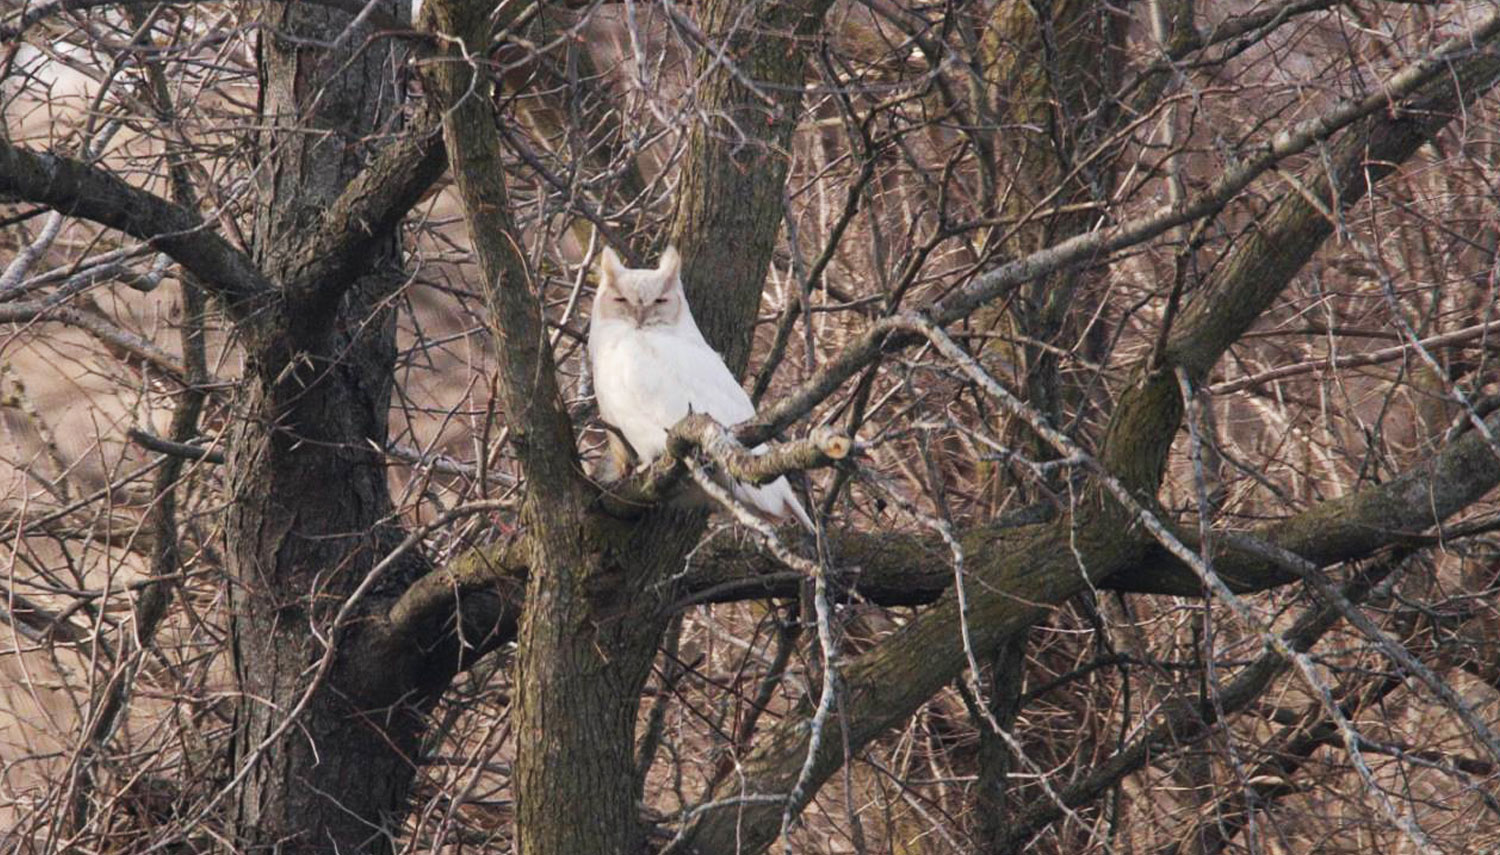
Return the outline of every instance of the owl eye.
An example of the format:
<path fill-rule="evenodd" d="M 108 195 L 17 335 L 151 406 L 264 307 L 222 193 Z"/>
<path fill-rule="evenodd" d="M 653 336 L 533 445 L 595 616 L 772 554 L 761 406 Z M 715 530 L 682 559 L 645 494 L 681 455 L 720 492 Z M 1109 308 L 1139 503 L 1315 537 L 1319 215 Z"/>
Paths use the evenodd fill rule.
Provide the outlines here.
<path fill-rule="evenodd" d="M 616 296 L 611 299 L 617 303 L 623 303 L 627 302 L 626 298 L 620 296 Z"/>
<path fill-rule="evenodd" d="M 659 297 L 654 300 L 655 304 L 659 305 L 667 303 L 670 299 L 666 297 Z"/>

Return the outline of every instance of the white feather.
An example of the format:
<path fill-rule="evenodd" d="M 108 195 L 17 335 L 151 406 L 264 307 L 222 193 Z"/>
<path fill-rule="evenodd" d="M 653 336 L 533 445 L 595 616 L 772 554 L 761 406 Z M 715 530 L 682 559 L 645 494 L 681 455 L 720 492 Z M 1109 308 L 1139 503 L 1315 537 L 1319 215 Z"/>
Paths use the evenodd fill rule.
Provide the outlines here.
<path fill-rule="evenodd" d="M 668 429 L 692 412 L 705 414 L 729 427 L 755 417 L 754 404 L 720 357 L 705 341 L 684 301 L 674 323 L 644 325 L 630 317 L 603 317 L 597 301 L 588 338 L 593 381 L 601 417 L 621 433 L 644 463 L 655 459 L 664 451 Z M 774 518 L 795 517 L 811 531 L 814 526 L 784 477 L 763 485 L 730 484 L 736 498 Z M 762 454 L 764 446 L 752 450 Z"/>

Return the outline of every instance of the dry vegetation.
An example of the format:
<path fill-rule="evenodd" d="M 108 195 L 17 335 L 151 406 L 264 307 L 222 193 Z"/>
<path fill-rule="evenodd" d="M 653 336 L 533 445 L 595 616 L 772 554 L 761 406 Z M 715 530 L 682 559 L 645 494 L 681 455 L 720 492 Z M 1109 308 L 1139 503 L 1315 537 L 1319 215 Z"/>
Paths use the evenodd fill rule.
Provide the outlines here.
<path fill-rule="evenodd" d="M 759 293 L 746 384 L 792 419 L 788 438 L 828 424 L 857 437 L 858 454 L 805 478 L 826 535 L 821 548 L 785 529 L 780 537 L 829 576 L 833 616 L 819 628 L 813 586 L 770 558 L 757 534 L 719 513 L 657 589 L 658 650 L 636 716 L 644 839 L 659 849 L 715 801 L 755 793 L 759 763 L 797 721 L 816 721 L 831 643 L 837 700 L 817 727 L 841 759 L 780 845 L 801 852 L 1481 852 L 1500 838 L 1500 548 L 1488 489 L 1500 476 L 1497 289 L 1500 285 L 1500 102 L 1493 94 L 1493 2 L 884 3 L 836 2 L 798 42 L 804 85 L 751 87 L 750 109 L 726 122 L 700 96 L 719 39 L 742 39 L 713 67 L 754 79 L 742 41 L 786 35 L 751 18 L 708 28 L 697 5 L 608 4 L 502 14 L 510 28 L 491 53 L 516 252 L 532 275 L 584 466 L 601 454 L 583 357 L 594 257 L 606 239 L 643 263 L 671 239 L 696 127 L 711 126 L 722 149 L 789 160 L 764 288 L 693 271 L 695 310 L 731 288 Z M 0 510 L 7 532 L 0 592 L 0 849 L 31 852 L 238 851 L 243 775 L 262 776 L 235 737 L 253 693 L 238 674 L 236 612 L 247 583 L 224 512 L 236 500 L 234 426 L 259 419 L 251 324 L 216 297 L 199 316 L 174 253 L 27 196 L 10 174 L 0 181 Z M 31 6 L 0 1 L 0 143 L 62 154 L 193 210 L 228 244 L 267 260 L 263 206 L 272 174 L 257 52 L 279 24 L 239 2 L 53 10 L 15 34 Z M 491 555 L 524 537 L 526 484 L 460 193 L 446 176 L 404 218 L 392 286 L 345 327 L 394 328 L 396 351 L 384 448 L 391 512 L 432 569 Z M 539 738 L 513 717 L 521 677 L 511 628 L 461 640 L 446 689 L 420 702 L 413 780 L 382 842 L 398 851 L 511 851 L 516 832 L 513 763 Z M 305 51 L 382 57 L 406 103 L 357 136 L 331 131 L 314 98 L 307 139 L 333 138 L 356 165 L 428 127 L 422 72 L 433 43 L 384 23 L 401 10 L 382 3 L 373 24 L 308 40 Z M 1303 552 L 1356 605 L 1335 603 L 1281 565 L 1219 557 L 1240 597 L 1210 596 L 1111 494 L 1085 459 L 1099 459 L 1193 550 L 1246 534 Z M 1425 98 L 1447 112 L 1403 163 L 1353 160 L 1381 180 L 1353 205 L 1326 190 L 1346 140 Z M 1223 203 L 1131 239 L 1109 237 L 1175 203 L 1207 199 L 1281 132 L 1403 86 L 1397 99 L 1277 157 Z M 882 708 L 891 726 L 855 726 L 880 656 L 915 652 L 907 667 L 955 675 L 913 709 Z M 846 381 L 798 406 L 801 384 L 836 374 L 877 323 L 923 308 L 952 338 L 910 335 L 837 375 Z M 1122 449 L 1122 404 L 1162 365 L 1186 414 Z M 1469 441 L 1460 477 L 1489 482 L 1457 501 L 1419 477 L 1377 514 L 1354 501 Z M 903 644 L 953 598 L 955 578 L 1005 630 L 949 625 L 954 662 Z M 1258 298 L 1253 325 L 1231 332 L 1201 372 L 1175 348 L 1183 329 Z M 1005 264 L 1080 236 L 1108 239 L 943 314 Z M 1323 228 L 1304 264 L 1277 217 L 1288 200 L 1314 200 Z M 1101 579 L 1093 528 L 1113 512 L 1135 556 Z M 1012 585 L 1030 558 L 1074 566 L 1073 593 Z M 338 565 L 284 595 L 347 602 Z M 312 608 L 285 616 L 321 645 L 333 618 Z M 1425 90 L 1402 82 L 1401 71 L 1441 54 Z M 1033 428 L 1044 421 L 1088 453 L 1071 457 Z M 796 126 L 784 151 L 748 122 Z M 369 586 L 375 598 L 412 586 L 404 569 Z M 1008 410 L 978 369 L 1027 405 Z M 315 657 L 287 672 L 305 682 L 321 667 Z M 280 739 L 317 741 L 297 720 Z M 1268 638 L 1308 651 L 1293 663 Z M 720 200 L 731 226 L 745 200 Z M 1245 297 L 1247 276 L 1275 292 Z M 950 339 L 976 360 L 940 351 Z"/>

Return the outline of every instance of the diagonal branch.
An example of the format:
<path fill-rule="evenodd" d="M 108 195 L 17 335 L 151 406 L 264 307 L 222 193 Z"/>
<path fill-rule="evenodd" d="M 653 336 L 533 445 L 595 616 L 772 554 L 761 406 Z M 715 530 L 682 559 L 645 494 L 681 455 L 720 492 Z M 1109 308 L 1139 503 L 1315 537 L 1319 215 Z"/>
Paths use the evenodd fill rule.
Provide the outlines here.
<path fill-rule="evenodd" d="M 287 269 L 288 279 L 287 298 L 297 311 L 306 311 L 313 320 L 312 329 L 324 326 L 317 319 L 331 318 L 344 294 L 379 254 L 375 250 L 394 234 L 404 216 L 441 177 L 448 164 L 440 125 L 435 118 L 424 116 L 414 123 L 419 130 L 408 134 L 382 151 L 347 187 L 322 216 L 316 230 L 300 248 L 298 256 Z"/>
<path fill-rule="evenodd" d="M 1192 199 L 1159 208 L 1156 212 L 1118 225 L 1074 237 L 984 274 L 940 302 L 932 311 L 934 319 L 943 324 L 958 320 L 1016 285 L 1056 270 L 1131 246 L 1160 235 L 1172 228 L 1214 214 L 1258 178 L 1284 160 L 1308 150 L 1367 117 L 1382 115 L 1381 124 L 1395 133 L 1408 126 L 1424 139 L 1449 120 L 1446 109 L 1433 114 L 1432 107 L 1453 106 L 1458 100 L 1453 90 L 1458 89 L 1465 101 L 1475 93 L 1488 89 L 1494 75 L 1500 72 L 1500 57 L 1485 51 L 1485 45 L 1500 35 L 1500 13 L 1466 33 L 1448 40 L 1423 59 L 1402 68 L 1362 99 L 1341 103 L 1319 115 L 1282 130 L 1266 142 L 1242 153 L 1241 159 Z M 1391 168 L 1372 153 L 1371 166 Z"/>
<path fill-rule="evenodd" d="M 1469 432 L 1429 458 L 1381 484 L 1369 486 L 1346 496 L 1327 500 L 1299 514 L 1255 532 L 1255 537 L 1322 567 L 1367 556 L 1390 545 L 1427 546 L 1440 541 L 1424 533 L 1485 496 L 1500 483 L 1500 462 L 1481 433 Z M 1142 593 L 1194 595 L 1202 588 L 1190 570 L 1157 545 L 1150 546 L 1140 562 L 1107 579 L 1105 587 Z M 1216 570 L 1238 593 L 1263 590 L 1297 581 L 1298 576 L 1281 565 L 1227 542 L 1218 542 L 1213 562 Z M 1492 414 L 1486 423 L 1493 429 L 1500 429 L 1500 414 Z M 1196 546 L 1196 535 L 1181 538 Z"/>
<path fill-rule="evenodd" d="M 272 294 L 272 288 L 248 256 L 217 234 L 196 213 L 129 184 L 109 172 L 60 155 L 27 151 L 0 139 L 0 199 L 19 199 L 46 205 L 69 216 L 82 217 L 151 243 L 199 278 L 205 287 L 221 299 L 235 318 L 250 316 L 259 300 Z"/>
<path fill-rule="evenodd" d="M 1257 148 L 1198 195 L 1119 224 L 1073 237 L 985 272 L 925 311 L 939 326 L 953 323 L 1020 284 L 1071 266 L 1095 262 L 1113 252 L 1151 240 L 1173 228 L 1217 213 L 1256 179 L 1286 160 L 1330 139 L 1340 131 L 1366 120 L 1358 139 L 1370 148 L 1354 144 L 1341 148 L 1336 180 L 1348 183 L 1340 202 L 1351 202 L 1411 154 L 1409 149 L 1427 140 L 1449 121 L 1457 108 L 1491 89 L 1500 70 L 1500 59 L 1492 43 L 1500 33 L 1500 15 L 1494 15 L 1468 33 L 1444 43 L 1429 56 L 1392 75 L 1370 95 L 1288 128 Z M 842 353 L 785 398 L 762 410 L 758 420 L 764 428 L 746 441 L 766 438 L 800 418 L 880 355 L 912 345 L 922 338 L 900 330 L 898 322 L 883 320 L 871 325 L 847 345 Z M 1242 250 L 1238 257 L 1274 266 L 1277 259 L 1291 265 L 1306 244 L 1315 248 L 1328 233 L 1314 217 L 1304 220 L 1285 245 L 1262 238 L 1254 255 Z M 1202 311 L 1225 305 L 1222 297 L 1196 300 Z M 1242 316 L 1228 311 L 1223 323 L 1238 324 Z M 1207 355 L 1192 349 L 1196 364 Z"/>
<path fill-rule="evenodd" d="M 1488 42 L 1500 35 L 1500 15 L 1494 15 L 1472 33 L 1474 40 L 1456 39 L 1389 79 L 1386 85 L 1395 109 L 1354 125 L 1328 152 L 1326 180 L 1314 182 L 1309 195 L 1288 191 L 1216 268 L 1212 277 L 1181 312 L 1160 355 L 1141 368 L 1115 408 L 1101 452 L 1108 468 L 1137 490 L 1155 491 L 1183 413 L 1176 371 L 1181 368 L 1193 385 L 1201 385 L 1220 358 L 1256 321 L 1334 231 L 1327 212 L 1349 210 L 1443 128 L 1464 106 L 1492 88 L 1500 77 L 1500 56 Z M 1439 60 L 1468 53 L 1463 61 L 1448 66 Z M 1353 109 L 1334 110 L 1353 115 Z"/>
<path fill-rule="evenodd" d="M 186 370 L 174 356 L 164 351 L 152 342 L 126 330 L 97 315 L 66 305 L 47 302 L 24 301 L 0 304 L 0 323 L 30 324 L 34 323 L 57 322 L 80 329 L 107 345 L 122 362 L 138 362 L 150 365 L 182 385 L 192 385 Z"/>

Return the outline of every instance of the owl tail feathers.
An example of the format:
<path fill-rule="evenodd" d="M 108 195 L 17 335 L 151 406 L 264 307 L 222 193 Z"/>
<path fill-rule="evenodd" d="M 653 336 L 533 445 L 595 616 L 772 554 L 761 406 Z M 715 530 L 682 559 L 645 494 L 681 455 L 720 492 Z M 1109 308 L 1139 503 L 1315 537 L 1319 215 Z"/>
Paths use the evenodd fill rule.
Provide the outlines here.
<path fill-rule="evenodd" d="M 789 516 L 794 517 L 811 533 L 815 533 L 815 526 L 796 496 L 786 479 L 782 477 L 762 486 L 736 483 L 732 489 L 736 498 L 767 516 L 781 521 Z"/>

